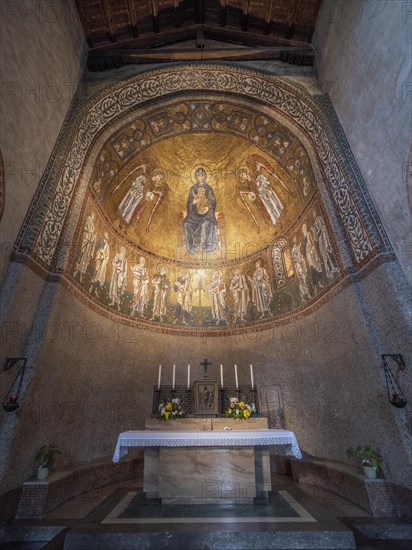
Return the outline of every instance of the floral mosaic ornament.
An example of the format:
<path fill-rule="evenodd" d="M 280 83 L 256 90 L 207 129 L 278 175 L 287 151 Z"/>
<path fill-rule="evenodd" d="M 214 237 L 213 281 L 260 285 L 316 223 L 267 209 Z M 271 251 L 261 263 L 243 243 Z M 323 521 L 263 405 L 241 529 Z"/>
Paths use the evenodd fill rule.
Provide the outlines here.
<path fill-rule="evenodd" d="M 229 406 L 225 409 L 224 414 L 225 418 L 244 419 L 248 419 L 256 413 L 256 409 L 253 403 L 249 405 L 243 401 L 239 401 L 237 397 L 231 397 L 229 401 Z"/>
<path fill-rule="evenodd" d="M 166 421 L 170 420 L 174 420 L 178 418 L 184 418 L 185 414 L 180 403 L 180 399 L 175 398 L 170 401 L 165 403 L 161 402 L 158 408 L 157 419 Z"/>

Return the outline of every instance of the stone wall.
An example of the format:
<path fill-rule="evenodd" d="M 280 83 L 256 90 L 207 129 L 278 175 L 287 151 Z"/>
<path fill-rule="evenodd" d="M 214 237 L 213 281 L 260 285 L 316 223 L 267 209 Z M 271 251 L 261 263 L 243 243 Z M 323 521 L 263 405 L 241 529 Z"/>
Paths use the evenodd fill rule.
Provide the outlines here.
<path fill-rule="evenodd" d="M 3 442 L 10 447 L 10 453 L 2 458 L 3 474 L 10 490 L 34 473 L 33 458 L 41 445 L 51 442 L 58 443 L 64 452 L 60 465 L 112 456 L 119 431 L 144 428 L 144 420 L 151 412 L 153 387 L 156 383 L 158 364 L 163 364 L 163 383 L 171 382 L 172 364 L 176 364 L 176 384 L 185 383 L 188 363 L 192 364 L 192 379 L 201 378 L 200 360 L 207 355 L 213 364 L 211 375 L 219 379 L 219 364 L 223 363 L 226 383 L 234 383 L 233 363 L 238 363 L 240 384 L 249 383 L 249 363 L 254 365 L 255 381 L 259 386 L 264 409 L 280 407 L 285 428 L 295 431 L 302 450 L 310 455 L 344 461 L 346 447 L 359 444 L 370 444 L 379 449 L 385 460 L 384 469 L 387 479 L 404 485 L 404 473 L 408 463 L 408 439 L 406 409 L 396 409 L 388 403 L 379 353 L 394 351 L 408 355 L 405 333 L 406 319 L 394 301 L 390 289 L 399 274 L 399 264 L 394 262 L 382 265 L 361 281 L 350 285 L 313 314 L 295 323 L 232 337 L 190 337 L 155 334 L 124 325 L 118 319 L 102 317 L 77 300 L 60 283 L 46 283 L 27 267 L 23 266 L 8 317 L 8 333 L 3 335 L 3 353 L 7 356 L 29 356 L 27 385 L 19 412 L 11 414 L 2 413 Z M 409 398 L 411 393 L 405 373 L 400 373 L 400 381 Z M 3 373 L 4 386 L 15 375 Z M 33 324 L 28 320 L 33 313 Z"/>
<path fill-rule="evenodd" d="M 411 255 L 412 237 L 412 199 L 410 185 L 410 159 L 412 94 L 410 59 L 411 45 L 410 27 L 412 19 L 411 7 L 407 2 L 383 0 L 327 0 L 322 4 L 313 41 L 317 51 L 316 66 L 322 91 L 329 94 L 376 207 L 398 257 L 409 279 L 412 280 L 412 259 Z"/>
<path fill-rule="evenodd" d="M 73 2 L 63 1 L 34 0 L 29 2 L 1 2 L 0 31 L 1 96 L 0 107 L 0 143 L 5 169 L 5 211 L 1 223 L 0 240 L 0 275 L 7 263 L 7 259 L 46 165 L 82 74 L 87 46 Z"/>

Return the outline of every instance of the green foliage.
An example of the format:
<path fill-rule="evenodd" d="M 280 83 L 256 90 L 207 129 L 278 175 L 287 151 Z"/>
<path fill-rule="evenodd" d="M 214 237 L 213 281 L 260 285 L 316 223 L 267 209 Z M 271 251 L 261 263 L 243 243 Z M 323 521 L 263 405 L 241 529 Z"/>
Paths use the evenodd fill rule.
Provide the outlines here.
<path fill-rule="evenodd" d="M 44 467 L 51 471 L 54 464 L 54 460 L 55 456 L 62 453 L 58 448 L 57 444 L 52 443 L 47 446 L 45 444 L 41 447 L 36 456 L 35 460 L 42 460 L 43 462 L 40 467 Z"/>
<path fill-rule="evenodd" d="M 362 466 L 366 466 L 373 467 L 378 472 L 381 470 L 380 465 L 381 460 L 382 462 L 382 457 L 375 451 L 369 446 L 359 446 L 355 447 L 347 448 L 346 453 L 349 458 L 355 458 L 359 457 L 362 461 Z"/>

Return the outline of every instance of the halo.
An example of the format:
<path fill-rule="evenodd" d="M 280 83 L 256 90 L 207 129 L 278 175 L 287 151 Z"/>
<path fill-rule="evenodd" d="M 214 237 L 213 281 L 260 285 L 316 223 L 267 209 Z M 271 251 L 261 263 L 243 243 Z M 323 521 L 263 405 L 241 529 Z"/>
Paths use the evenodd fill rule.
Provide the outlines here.
<path fill-rule="evenodd" d="M 203 164 L 198 164 L 191 168 L 191 174 L 190 178 L 193 185 L 194 184 L 196 183 L 195 173 L 199 168 L 203 168 L 206 172 L 207 176 L 210 176 L 212 172 L 210 168 L 206 165 L 202 163 Z"/>
<path fill-rule="evenodd" d="M 150 174 L 150 179 L 152 179 L 154 175 L 160 174 L 162 177 L 162 179 L 166 180 L 168 176 L 168 174 L 166 170 L 165 169 L 156 167 L 153 170 Z"/>
<path fill-rule="evenodd" d="M 156 268 L 157 272 L 160 272 L 161 267 L 164 267 L 166 275 L 167 273 L 168 275 L 169 269 L 168 271 L 168 267 L 165 263 L 161 262 L 157 264 Z"/>
<path fill-rule="evenodd" d="M 240 180 L 240 174 L 241 172 L 245 172 L 248 173 L 249 177 L 251 174 L 251 170 L 249 166 L 245 163 L 243 163 L 236 169 L 235 176 L 237 180 Z"/>
<path fill-rule="evenodd" d="M 188 272 L 190 277 L 190 275 L 189 270 L 186 268 L 180 268 L 178 271 L 178 276 L 181 277 L 185 276 Z"/>

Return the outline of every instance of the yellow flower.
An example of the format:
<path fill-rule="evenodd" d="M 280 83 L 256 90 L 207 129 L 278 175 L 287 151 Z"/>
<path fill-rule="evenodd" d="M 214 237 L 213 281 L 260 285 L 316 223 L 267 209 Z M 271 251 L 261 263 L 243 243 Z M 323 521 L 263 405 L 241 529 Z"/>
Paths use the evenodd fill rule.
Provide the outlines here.
<path fill-rule="evenodd" d="M 243 415 L 245 419 L 248 419 L 249 418 L 251 413 L 250 412 L 248 409 L 244 409 L 243 411 Z"/>
<path fill-rule="evenodd" d="M 165 413 L 164 415 L 166 420 L 168 420 L 170 416 L 171 413 L 169 412 L 165 412 Z"/>
<path fill-rule="evenodd" d="M 167 403 L 166 407 L 165 407 L 167 411 L 172 411 L 173 408 L 172 403 Z"/>
<path fill-rule="evenodd" d="M 242 401 L 240 401 L 238 405 L 239 405 L 240 409 L 242 409 L 242 411 L 245 407 L 245 403 Z"/>

